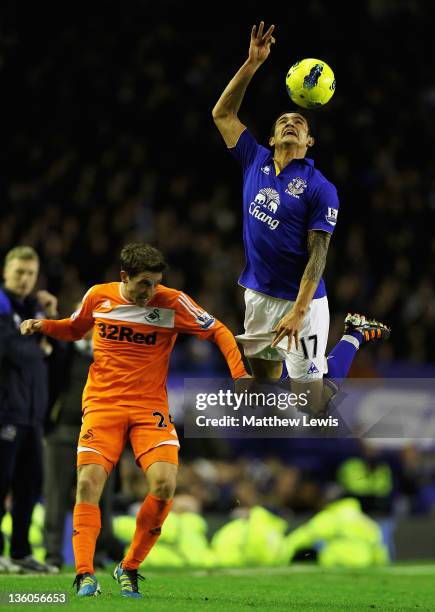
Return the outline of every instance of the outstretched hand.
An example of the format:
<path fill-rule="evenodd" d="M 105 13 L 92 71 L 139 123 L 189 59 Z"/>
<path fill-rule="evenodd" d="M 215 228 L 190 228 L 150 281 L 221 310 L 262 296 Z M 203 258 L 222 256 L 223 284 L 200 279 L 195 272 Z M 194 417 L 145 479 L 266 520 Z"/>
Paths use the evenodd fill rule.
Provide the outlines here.
<path fill-rule="evenodd" d="M 261 21 L 258 27 L 254 25 L 251 32 L 251 37 L 249 51 L 249 61 L 257 65 L 261 65 L 266 60 L 269 55 L 271 46 L 275 42 L 275 38 L 272 36 L 275 26 L 271 25 L 268 30 L 264 33 L 264 22 Z"/>
<path fill-rule="evenodd" d="M 274 331 L 276 335 L 270 346 L 274 348 L 280 343 L 283 338 L 288 337 L 288 352 L 290 352 L 294 338 L 296 351 L 299 349 L 299 334 L 303 326 L 304 318 L 304 314 L 299 314 L 293 309 L 286 314 L 282 318 L 275 327 Z"/>
<path fill-rule="evenodd" d="M 22 322 L 20 326 L 20 330 L 22 335 L 30 335 L 41 332 L 42 328 L 42 319 L 30 319 Z"/>

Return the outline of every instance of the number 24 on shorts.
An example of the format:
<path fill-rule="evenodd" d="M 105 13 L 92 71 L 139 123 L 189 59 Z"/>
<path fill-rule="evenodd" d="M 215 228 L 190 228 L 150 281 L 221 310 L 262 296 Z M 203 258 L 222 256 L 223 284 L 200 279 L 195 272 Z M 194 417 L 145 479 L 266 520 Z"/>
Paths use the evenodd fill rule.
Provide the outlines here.
<path fill-rule="evenodd" d="M 157 427 L 161 428 L 165 428 L 168 426 L 165 419 L 165 415 L 160 412 L 156 411 L 151 414 L 155 417 L 158 417 L 159 421 L 158 419 Z M 169 423 L 173 425 L 173 419 L 171 415 L 169 415 Z"/>

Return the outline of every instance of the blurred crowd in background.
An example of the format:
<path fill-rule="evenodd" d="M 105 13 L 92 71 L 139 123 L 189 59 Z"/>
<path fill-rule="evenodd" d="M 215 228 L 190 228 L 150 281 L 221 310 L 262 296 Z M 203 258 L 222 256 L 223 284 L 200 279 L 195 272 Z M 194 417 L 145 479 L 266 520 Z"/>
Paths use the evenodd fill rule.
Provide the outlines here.
<path fill-rule="evenodd" d="M 310 515 L 323 509 L 328 503 L 344 497 L 353 497 L 358 499 L 364 512 L 379 519 L 390 516 L 404 516 L 412 514 L 432 514 L 435 510 L 435 461 L 432 454 L 422 452 L 409 443 L 400 451 L 384 449 L 378 446 L 354 441 L 320 440 L 297 440 L 276 439 L 262 441 L 261 447 L 254 441 L 234 441 L 223 446 L 207 439 L 199 448 L 192 439 L 184 443 L 176 494 L 196 500 L 193 511 L 209 514 L 221 513 L 235 517 L 258 504 L 289 519 Z M 125 513 L 132 512 L 145 492 L 145 484 L 134 464 L 133 456 L 128 453 L 122 459 L 120 469 L 120 486 L 115 497 L 115 510 Z"/>
<path fill-rule="evenodd" d="M 247 56 L 251 23 L 268 16 L 251 11 L 236 22 L 178 22 L 176 3 L 132 2 L 126 12 L 108 8 L 104 15 L 87 15 L 85 20 L 62 19 L 48 37 L 17 17 L 3 41 L 2 70 L 6 83 L 11 83 L 4 96 L 14 107 L 15 121 L 6 126 L 8 146 L 3 149 L 0 255 L 18 243 L 32 244 L 42 257 L 46 287 L 63 298 L 64 312 L 92 284 L 117 278 L 119 246 L 130 240 L 150 241 L 162 249 L 172 266 L 165 283 L 187 291 L 237 333 L 242 329 L 243 300 L 236 281 L 243 265 L 241 230 L 241 176 L 212 122 L 211 109 L 230 77 Z M 310 0 L 297 8 L 297 24 L 287 15 L 274 16 L 277 41 L 268 60 L 252 81 L 239 115 L 264 145 L 273 120 L 290 105 L 283 82 L 289 65 L 301 57 L 320 56 L 336 70 L 337 90 L 332 102 L 317 114 L 317 144 L 311 152 L 318 168 L 337 185 L 341 201 L 340 216 L 329 254 L 326 277 L 332 317 L 331 346 L 341 333 L 343 317 L 348 310 L 363 311 L 387 321 L 394 330 L 391 341 L 375 351 L 380 360 L 405 360 L 421 364 L 435 360 L 435 234 L 434 115 L 435 109 L 434 43 L 427 25 L 428 8 L 424 2 L 376 0 L 357 4 L 351 17 L 316 0 Z"/>
<path fill-rule="evenodd" d="M 61 315 L 67 316 L 90 285 L 119 279 L 118 254 L 123 243 L 146 240 L 164 251 L 170 265 L 164 284 L 184 290 L 238 334 L 243 324 L 243 292 L 236 282 L 243 265 L 241 222 L 241 176 L 212 122 L 211 109 L 233 73 L 246 58 L 252 22 L 272 21 L 263 9 L 226 21 L 219 18 L 201 23 L 178 20 L 180 8 L 174 2 L 135 2 L 122 11 L 114 4 L 101 15 L 61 17 L 47 35 L 12 10 L 2 35 L 0 68 L 5 85 L 3 96 L 15 119 L 5 126 L 2 162 L 0 221 L 0 257 L 16 244 L 31 244 L 41 256 L 42 286 L 60 297 Z M 277 43 L 250 86 L 239 116 L 264 145 L 275 117 L 290 106 L 283 82 L 289 65 L 304 57 L 321 57 L 334 68 L 338 86 L 332 102 L 316 116 L 316 144 L 311 153 L 318 168 L 337 186 L 341 202 L 339 221 L 331 243 L 326 276 L 331 315 L 330 346 L 340 338 L 345 313 L 359 311 L 386 321 L 394 329 L 390 342 L 363 350 L 355 361 L 354 375 L 375 376 L 403 361 L 422 372 L 435 361 L 435 72 L 435 46 L 428 16 L 432 9 L 418 0 L 371 0 L 352 5 L 352 17 L 320 0 L 310 0 L 274 17 Z M 286 441 L 260 454 L 255 444 L 213 449 L 210 443 L 197 448 L 192 440 L 184 442 L 179 490 L 194 495 L 202 511 L 221 511 L 259 503 L 296 512 L 314 511 L 340 490 L 363 498 L 367 512 L 424 511 L 432 509 L 432 483 L 435 467 L 428 456 L 409 446 L 396 453 L 343 445 L 334 453 L 330 448 Z M 224 363 L 209 344 L 181 338 L 172 360 L 172 372 L 223 371 Z M 356 455 L 372 470 L 383 465 L 380 481 L 361 491 L 350 491 L 353 471 L 364 467 L 342 465 Z M 128 455 L 122 466 L 116 502 L 121 510 L 143 496 L 135 487 Z"/>

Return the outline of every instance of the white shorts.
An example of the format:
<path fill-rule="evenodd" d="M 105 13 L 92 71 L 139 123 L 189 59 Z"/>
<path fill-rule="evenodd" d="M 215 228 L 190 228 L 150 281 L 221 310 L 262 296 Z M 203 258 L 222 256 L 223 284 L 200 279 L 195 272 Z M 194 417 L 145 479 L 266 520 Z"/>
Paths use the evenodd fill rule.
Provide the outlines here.
<path fill-rule="evenodd" d="M 236 337 L 239 342 L 243 344 L 245 356 L 274 361 L 285 361 L 289 377 L 296 380 L 312 380 L 322 378 L 327 371 L 327 362 L 325 357 L 329 328 L 329 310 L 327 296 L 312 300 L 305 318 L 299 336 L 299 349 L 296 350 L 294 338 L 290 352 L 286 351 L 289 343 L 286 336 L 275 349 L 270 346 L 275 336 L 273 330 L 282 317 L 290 310 L 294 302 L 268 296 L 249 289 L 245 289 L 245 333 Z"/>

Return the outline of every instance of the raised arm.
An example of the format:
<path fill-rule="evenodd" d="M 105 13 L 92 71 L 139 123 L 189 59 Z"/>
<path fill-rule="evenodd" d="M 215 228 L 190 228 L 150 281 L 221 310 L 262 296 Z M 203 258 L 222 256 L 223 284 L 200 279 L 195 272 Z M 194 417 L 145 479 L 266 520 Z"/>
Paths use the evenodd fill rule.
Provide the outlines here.
<path fill-rule="evenodd" d="M 242 358 L 235 339 L 232 333 L 224 324 L 216 320 L 216 324 L 207 339 L 215 343 L 219 348 L 227 363 L 233 379 L 235 379 L 247 377 L 247 373 L 243 363 Z"/>
<path fill-rule="evenodd" d="M 92 287 L 84 297 L 79 309 L 68 318 L 60 320 L 36 319 L 31 319 L 23 321 L 20 326 L 21 335 L 31 335 L 35 333 L 41 333 L 59 340 L 70 341 L 76 341 L 83 337 L 93 326 L 94 322 L 92 313 L 94 301 L 93 296 Z"/>
<path fill-rule="evenodd" d="M 288 336 L 288 350 L 290 350 L 293 337 L 297 349 L 299 344 L 299 332 L 302 327 L 305 316 L 322 276 L 326 263 L 327 254 L 331 236 L 327 231 L 312 230 L 308 232 L 308 248 L 309 258 L 302 277 L 298 294 L 295 303 L 292 308 L 281 320 L 275 328 L 276 336 L 272 344 L 272 347 L 276 346 L 284 337 Z"/>
<path fill-rule="evenodd" d="M 252 28 L 248 58 L 228 84 L 215 106 L 212 112 L 213 119 L 223 138 L 227 146 L 231 148 L 235 146 L 241 134 L 247 127 L 241 123 L 238 117 L 238 112 L 245 94 L 247 87 L 255 73 L 269 55 L 271 44 L 276 41 L 272 35 L 275 25 L 271 25 L 268 30 L 264 33 L 264 23 L 262 20 L 257 28 L 254 24 Z"/>
<path fill-rule="evenodd" d="M 232 333 L 223 323 L 216 319 L 201 308 L 194 300 L 184 293 L 180 293 L 177 298 L 175 307 L 176 311 L 176 323 L 175 327 L 177 332 L 194 335 L 203 340 L 208 340 L 213 342 L 217 345 L 224 357 L 227 363 L 233 379 L 243 378 L 247 376 L 243 361 L 235 339 Z"/>
<path fill-rule="evenodd" d="M 35 333 L 41 333 L 45 335 L 59 340 L 68 341 L 75 341 L 81 339 L 93 326 L 93 321 L 74 320 L 70 318 L 59 320 L 35 319 L 31 319 L 23 321 L 20 326 L 21 335 L 31 335 Z"/>

